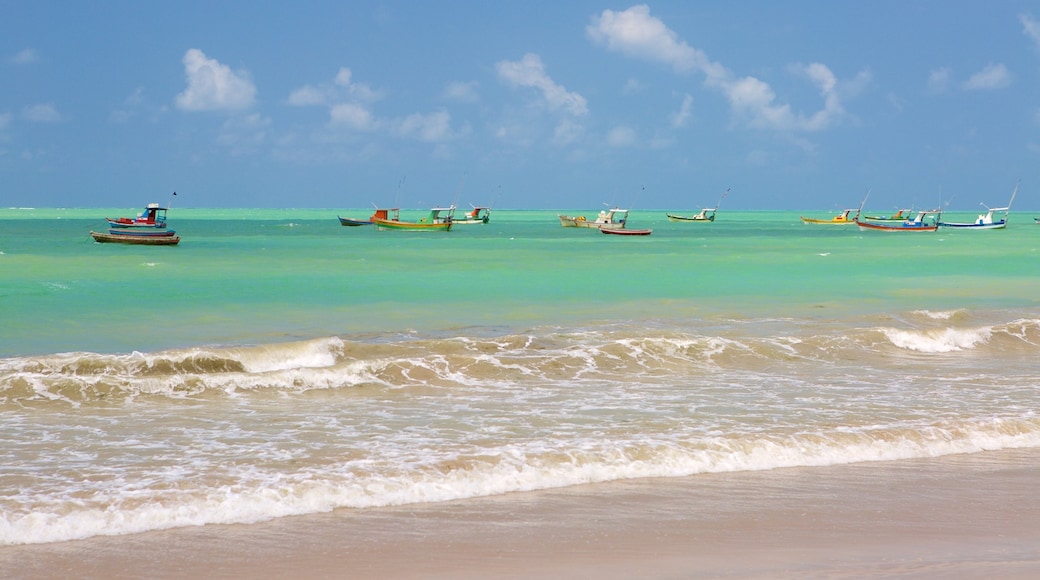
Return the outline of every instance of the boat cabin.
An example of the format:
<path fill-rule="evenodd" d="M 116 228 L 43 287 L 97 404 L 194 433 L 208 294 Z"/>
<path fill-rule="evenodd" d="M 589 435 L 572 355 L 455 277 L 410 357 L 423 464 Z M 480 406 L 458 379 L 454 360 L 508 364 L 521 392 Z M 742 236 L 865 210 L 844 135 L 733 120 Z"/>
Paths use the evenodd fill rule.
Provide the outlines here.
<path fill-rule="evenodd" d="M 399 208 L 377 208 L 369 219 L 371 220 L 400 221 L 399 214 Z"/>
<path fill-rule="evenodd" d="M 418 223 L 435 223 L 433 224 L 449 223 L 453 220 L 456 207 L 453 205 L 448 207 L 438 207 L 432 208 L 427 216 L 420 219 Z"/>

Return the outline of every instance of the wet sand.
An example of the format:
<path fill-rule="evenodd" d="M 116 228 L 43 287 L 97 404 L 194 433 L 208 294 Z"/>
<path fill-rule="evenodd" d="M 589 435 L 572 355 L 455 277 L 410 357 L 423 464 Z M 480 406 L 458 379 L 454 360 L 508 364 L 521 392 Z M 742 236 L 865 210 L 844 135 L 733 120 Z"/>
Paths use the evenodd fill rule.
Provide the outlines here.
<path fill-rule="evenodd" d="M 1040 578 L 1040 449 L 972 454 L 934 459 L 628 481 L 435 504 L 337 512 L 283 519 L 252 525 L 207 526 L 59 543 L 0 547 L 0 578 L 587 578 L 610 579 L 635 578 Z"/>

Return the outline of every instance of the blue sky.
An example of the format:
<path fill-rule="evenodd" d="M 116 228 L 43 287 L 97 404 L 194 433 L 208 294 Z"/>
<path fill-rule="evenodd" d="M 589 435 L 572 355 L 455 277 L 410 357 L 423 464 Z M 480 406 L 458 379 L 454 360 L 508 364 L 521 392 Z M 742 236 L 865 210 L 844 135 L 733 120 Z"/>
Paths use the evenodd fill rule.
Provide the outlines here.
<path fill-rule="evenodd" d="M 192 207 L 352 207 L 492 204 L 501 208 L 599 208 L 605 203 L 642 208 L 684 209 L 714 204 L 725 189 L 732 189 L 724 204 L 733 209 L 832 209 L 857 205 L 870 188 L 870 207 L 927 206 L 946 200 L 951 211 L 1003 204 L 1021 178 L 1017 208 L 1040 208 L 1040 5 L 1031 2 L 895 1 L 587 2 L 389 1 L 199 2 L 65 2 L 0 0 L 0 206 L 65 207 L 130 206 L 167 199 L 176 190 L 179 204 Z"/>

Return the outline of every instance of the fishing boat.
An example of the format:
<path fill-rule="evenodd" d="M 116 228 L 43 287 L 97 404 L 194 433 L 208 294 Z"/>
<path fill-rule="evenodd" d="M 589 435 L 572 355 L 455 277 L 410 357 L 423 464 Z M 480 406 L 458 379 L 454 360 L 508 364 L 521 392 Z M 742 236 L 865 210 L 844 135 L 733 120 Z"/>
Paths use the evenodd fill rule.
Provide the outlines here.
<path fill-rule="evenodd" d="M 627 236 L 647 236 L 652 234 L 653 229 L 607 229 L 601 228 L 600 230 L 603 234 Z"/>
<path fill-rule="evenodd" d="M 889 216 L 881 215 L 871 216 L 873 215 L 866 215 L 862 216 L 862 219 L 873 221 L 905 221 L 911 218 L 912 209 L 901 209 Z"/>
<path fill-rule="evenodd" d="M 668 213 L 666 215 L 669 221 L 678 222 L 713 222 L 715 219 L 717 208 L 704 208 L 698 213 L 692 216 L 685 216 Z"/>
<path fill-rule="evenodd" d="M 97 243 L 116 243 L 138 245 L 175 245 L 179 243 L 180 237 L 176 235 L 171 231 L 168 235 L 144 235 L 137 233 L 112 233 L 115 231 L 111 229 L 109 233 L 91 231 L 90 234 Z"/>
<path fill-rule="evenodd" d="M 910 232 L 933 232 L 938 229 L 942 211 L 939 209 L 934 210 L 925 210 L 919 211 L 915 217 L 898 223 L 884 222 L 873 222 L 856 219 L 856 223 L 862 231 Z"/>
<path fill-rule="evenodd" d="M 454 223 L 453 219 L 455 206 L 453 205 L 445 208 L 439 207 L 432 208 L 428 215 L 414 222 L 400 221 L 399 208 L 377 209 L 370 219 L 375 226 L 381 230 L 439 231 L 449 231 Z"/>
<path fill-rule="evenodd" d="M 835 225 L 853 225 L 857 223 L 857 219 L 855 216 L 849 217 L 855 212 L 859 211 L 855 209 L 845 209 L 838 215 L 828 219 L 799 216 L 803 223 L 812 224 Z"/>
<path fill-rule="evenodd" d="M 336 216 L 342 226 L 356 226 L 371 225 L 374 223 L 369 219 L 363 219 L 345 218 L 340 216 Z"/>
<path fill-rule="evenodd" d="M 115 219 L 105 218 L 111 228 L 129 229 L 130 228 L 166 228 L 166 216 L 168 208 L 160 207 L 159 203 L 149 203 L 140 214 L 133 218 L 123 217 Z"/>
<path fill-rule="evenodd" d="M 131 237 L 168 237 L 176 235 L 175 230 L 169 229 L 165 229 L 151 228 L 147 229 L 141 228 L 110 228 L 108 234 L 112 236 Z"/>
<path fill-rule="evenodd" d="M 595 220 L 588 220 L 583 216 L 574 216 L 558 215 L 561 222 L 562 227 L 579 227 L 605 229 L 623 229 L 627 220 L 629 211 L 615 207 L 609 210 L 601 210 L 599 214 Z"/>
<path fill-rule="evenodd" d="M 702 208 L 699 213 L 691 216 L 684 216 L 670 213 L 666 213 L 667 218 L 671 221 L 676 222 L 714 222 L 717 212 L 722 200 L 726 197 L 730 189 L 727 189 L 722 195 L 714 208 Z"/>
<path fill-rule="evenodd" d="M 484 224 L 489 222 L 491 207 L 473 206 L 472 210 L 460 217 L 457 216 L 453 218 L 454 225 L 461 225 Z"/>
<path fill-rule="evenodd" d="M 946 228 L 950 228 L 972 230 L 981 230 L 1004 229 L 1007 224 L 1009 211 L 1018 189 L 1018 183 L 1015 188 L 1008 203 L 1007 207 L 991 208 L 980 203 L 987 211 L 979 216 L 974 222 L 940 222 L 940 226 Z M 1003 211 L 1005 215 L 1000 219 L 994 222 L 994 213 Z"/>

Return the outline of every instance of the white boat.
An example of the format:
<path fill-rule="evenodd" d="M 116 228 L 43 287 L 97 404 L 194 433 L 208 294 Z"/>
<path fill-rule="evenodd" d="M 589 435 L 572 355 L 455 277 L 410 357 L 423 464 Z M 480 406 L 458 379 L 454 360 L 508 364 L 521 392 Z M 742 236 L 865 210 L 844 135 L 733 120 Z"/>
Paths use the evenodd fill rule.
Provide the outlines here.
<path fill-rule="evenodd" d="M 473 209 L 461 216 L 454 216 L 453 221 L 454 225 L 485 224 L 489 222 L 491 207 L 473 206 Z"/>
<path fill-rule="evenodd" d="M 948 228 L 978 230 L 1001 229 L 1006 227 L 1011 204 L 1012 204 L 1018 189 L 1019 184 L 1017 184 L 1006 207 L 990 208 L 981 203 L 987 210 L 985 213 L 979 215 L 977 219 L 973 222 L 939 222 L 941 227 Z M 994 220 L 994 214 L 998 212 L 1004 212 L 1003 217 L 998 220 Z"/>
<path fill-rule="evenodd" d="M 685 216 L 668 213 L 666 215 L 669 221 L 678 222 L 713 222 L 718 208 L 704 208 L 698 213 L 692 216 Z"/>
<path fill-rule="evenodd" d="M 699 213 L 691 216 L 686 216 L 670 213 L 666 213 L 667 218 L 671 221 L 676 222 L 712 222 L 714 221 L 721 202 L 727 196 L 730 189 L 726 189 L 714 208 L 702 208 Z"/>
<path fill-rule="evenodd" d="M 583 216 L 574 216 L 558 215 L 561 222 L 562 227 L 580 227 L 602 229 L 624 229 L 628 216 L 629 210 L 615 207 L 609 210 L 601 210 L 595 220 L 588 220 Z"/>

